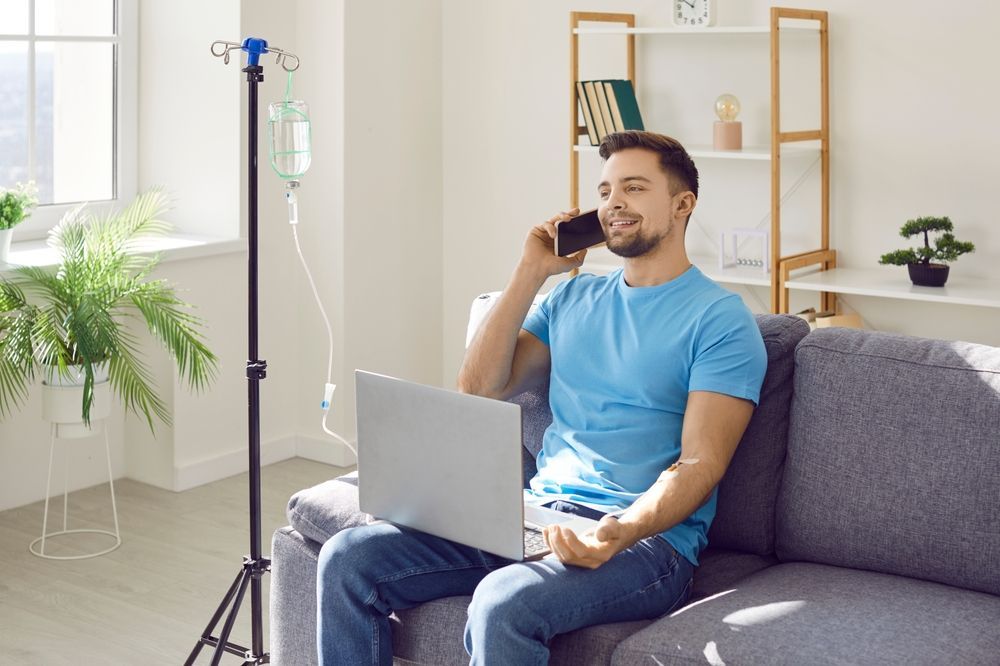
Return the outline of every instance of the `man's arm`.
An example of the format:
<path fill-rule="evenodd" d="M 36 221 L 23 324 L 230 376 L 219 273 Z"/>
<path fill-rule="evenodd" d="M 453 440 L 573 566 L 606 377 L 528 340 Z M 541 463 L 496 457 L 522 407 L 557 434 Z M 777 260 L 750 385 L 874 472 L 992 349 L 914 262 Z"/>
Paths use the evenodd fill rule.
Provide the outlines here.
<path fill-rule="evenodd" d="M 673 466 L 662 474 L 650 489 L 617 519 L 609 517 L 602 518 L 594 534 L 581 537 L 557 525 L 546 528 L 545 536 L 555 555 L 565 563 L 595 569 L 618 553 L 644 538 L 664 532 L 687 518 L 706 501 L 723 476 L 752 415 L 754 406 L 751 401 L 706 391 L 692 391 L 689 395 L 683 423 L 681 461 L 692 461 Z"/>
<path fill-rule="evenodd" d="M 525 242 L 522 257 L 501 297 L 480 327 L 466 353 L 458 378 L 458 389 L 463 392 L 499 399 L 507 399 L 540 383 L 549 371 L 550 357 L 547 345 L 521 328 L 536 294 L 550 276 L 567 272 L 582 265 L 586 250 L 569 257 L 559 257 L 554 254 L 554 241 L 557 224 L 569 219 L 579 211 L 574 210 L 556 216 L 531 230 Z"/>

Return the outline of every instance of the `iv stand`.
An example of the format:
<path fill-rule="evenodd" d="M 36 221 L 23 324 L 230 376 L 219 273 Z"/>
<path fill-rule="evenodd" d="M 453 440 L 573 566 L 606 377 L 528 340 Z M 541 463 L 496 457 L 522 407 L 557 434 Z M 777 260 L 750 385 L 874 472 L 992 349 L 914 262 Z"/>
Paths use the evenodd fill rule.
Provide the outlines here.
<path fill-rule="evenodd" d="M 228 64 L 230 51 L 237 49 L 248 52 L 248 65 L 240 71 L 246 73 L 249 95 L 248 144 L 248 357 L 246 372 L 248 383 L 250 554 L 244 557 L 241 569 L 185 662 L 185 666 L 192 666 L 203 646 L 207 645 L 215 648 L 211 666 L 218 666 L 224 652 L 243 657 L 243 666 L 271 663 L 269 654 L 264 651 L 263 642 L 261 578 L 270 570 L 270 559 L 261 556 L 260 442 L 260 403 L 259 382 L 266 378 L 267 362 L 258 358 L 258 201 L 257 184 L 258 125 L 258 84 L 263 81 L 263 67 L 258 64 L 260 55 L 270 52 L 277 54 L 277 62 L 287 71 L 293 71 L 299 67 L 299 59 L 292 54 L 268 45 L 265 40 L 249 38 L 240 43 L 217 41 L 212 44 L 211 53 Z M 251 592 L 252 645 L 249 649 L 231 642 L 229 638 L 249 584 Z M 231 606 L 219 637 L 211 634 L 230 605 Z"/>

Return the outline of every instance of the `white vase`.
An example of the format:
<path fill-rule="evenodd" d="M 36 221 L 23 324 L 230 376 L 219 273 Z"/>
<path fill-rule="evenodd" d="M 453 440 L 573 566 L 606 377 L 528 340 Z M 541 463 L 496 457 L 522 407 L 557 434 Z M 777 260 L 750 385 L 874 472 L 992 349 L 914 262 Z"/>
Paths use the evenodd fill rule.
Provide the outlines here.
<path fill-rule="evenodd" d="M 42 418 L 56 425 L 56 436 L 60 438 L 80 438 L 98 434 L 102 431 L 104 420 L 110 415 L 112 398 L 108 376 L 107 365 L 95 367 L 93 398 L 90 413 L 90 427 L 83 423 L 82 414 L 84 374 L 80 368 L 72 367 L 68 376 L 64 377 L 53 371 L 47 375 L 42 384 Z"/>
<path fill-rule="evenodd" d="M 0 264 L 6 264 L 8 261 L 9 252 L 13 233 L 13 229 L 4 229 L 0 231 Z"/>

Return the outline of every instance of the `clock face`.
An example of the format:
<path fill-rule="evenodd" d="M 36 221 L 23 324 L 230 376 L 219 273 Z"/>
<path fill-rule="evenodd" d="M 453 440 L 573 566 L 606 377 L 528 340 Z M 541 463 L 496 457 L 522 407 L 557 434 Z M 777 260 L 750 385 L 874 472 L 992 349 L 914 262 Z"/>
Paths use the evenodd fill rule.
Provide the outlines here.
<path fill-rule="evenodd" d="M 706 27 L 712 24 L 714 18 L 711 5 L 711 0 L 672 0 L 673 7 L 672 16 L 674 24 L 681 26 L 698 27 Z"/>

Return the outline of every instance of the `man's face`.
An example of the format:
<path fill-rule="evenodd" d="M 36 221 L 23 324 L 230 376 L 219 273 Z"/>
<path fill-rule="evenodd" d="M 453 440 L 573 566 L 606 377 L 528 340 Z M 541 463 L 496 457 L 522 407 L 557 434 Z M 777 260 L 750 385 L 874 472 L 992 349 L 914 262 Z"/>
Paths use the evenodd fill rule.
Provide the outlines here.
<path fill-rule="evenodd" d="M 617 255 L 630 258 L 644 255 L 655 249 L 674 232 L 675 204 L 668 177 L 660 167 L 658 154 L 642 148 L 631 148 L 613 153 L 604 164 L 601 182 L 598 187 L 601 202 L 598 212 L 607 240 L 607 247 Z"/>

